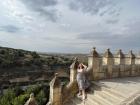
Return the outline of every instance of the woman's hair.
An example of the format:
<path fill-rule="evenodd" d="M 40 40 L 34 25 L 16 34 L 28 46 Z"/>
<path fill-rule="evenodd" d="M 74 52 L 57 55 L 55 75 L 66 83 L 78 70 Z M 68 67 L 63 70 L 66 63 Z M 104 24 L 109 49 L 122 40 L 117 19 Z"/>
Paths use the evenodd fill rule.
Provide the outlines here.
<path fill-rule="evenodd" d="M 78 67 L 79 70 L 81 65 L 82 69 L 84 69 L 84 66 L 81 64 L 79 64 Z"/>

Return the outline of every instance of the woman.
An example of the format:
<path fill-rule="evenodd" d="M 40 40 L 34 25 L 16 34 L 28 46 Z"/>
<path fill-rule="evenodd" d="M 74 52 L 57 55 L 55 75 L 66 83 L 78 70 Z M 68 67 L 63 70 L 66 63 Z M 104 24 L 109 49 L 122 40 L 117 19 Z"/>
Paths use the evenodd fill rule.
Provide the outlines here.
<path fill-rule="evenodd" d="M 78 65 L 77 74 L 77 84 L 78 82 L 79 91 L 78 96 L 81 96 L 82 94 L 82 99 L 85 100 L 86 99 L 86 95 L 85 90 L 87 87 L 86 80 L 87 82 L 85 72 L 86 72 L 87 66 L 81 63 Z"/>

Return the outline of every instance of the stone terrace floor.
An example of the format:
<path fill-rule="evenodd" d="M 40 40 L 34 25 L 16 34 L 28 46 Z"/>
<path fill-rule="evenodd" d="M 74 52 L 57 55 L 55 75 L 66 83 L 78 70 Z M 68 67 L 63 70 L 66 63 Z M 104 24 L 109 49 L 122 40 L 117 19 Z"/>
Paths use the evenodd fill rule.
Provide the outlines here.
<path fill-rule="evenodd" d="M 121 92 L 127 96 L 131 96 L 139 92 L 140 92 L 140 77 L 125 77 L 123 78 L 118 78 L 112 79 L 100 80 L 99 82 L 103 85 L 107 86 L 114 89 L 115 90 L 119 91 L 120 92 Z"/>
<path fill-rule="evenodd" d="M 84 103 L 76 97 L 73 98 L 67 103 L 64 105 L 140 105 L 140 77 L 126 77 L 124 78 L 119 78 L 109 79 L 97 81 L 92 81 L 93 85 L 92 84 L 91 89 L 93 89 L 93 93 L 92 91 L 88 93 L 87 94 L 87 99 Z"/>

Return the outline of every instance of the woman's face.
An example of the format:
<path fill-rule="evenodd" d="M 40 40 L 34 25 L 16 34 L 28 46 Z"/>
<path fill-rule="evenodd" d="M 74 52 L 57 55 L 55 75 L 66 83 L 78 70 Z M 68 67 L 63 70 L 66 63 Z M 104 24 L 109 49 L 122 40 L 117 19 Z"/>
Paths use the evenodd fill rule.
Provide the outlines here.
<path fill-rule="evenodd" d="M 79 64 L 79 68 L 82 69 L 83 65 L 81 64 Z"/>

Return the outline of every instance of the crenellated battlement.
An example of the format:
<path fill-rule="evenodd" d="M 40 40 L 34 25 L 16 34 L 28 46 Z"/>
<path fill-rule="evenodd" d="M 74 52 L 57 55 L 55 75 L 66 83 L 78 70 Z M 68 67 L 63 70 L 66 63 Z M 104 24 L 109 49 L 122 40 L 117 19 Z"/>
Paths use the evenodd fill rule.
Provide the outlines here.
<path fill-rule="evenodd" d="M 93 75 L 92 78 L 92 80 L 103 79 L 117 77 L 134 76 L 140 75 L 140 56 L 133 54 L 132 49 L 128 54 L 124 54 L 121 49 L 116 52 L 116 54 L 112 54 L 110 50 L 111 49 L 107 49 L 104 54 L 99 54 L 96 50 L 96 48 L 93 48 L 93 50 L 89 56 L 88 57 L 88 67 L 92 68 L 92 70 L 91 70 Z"/>

